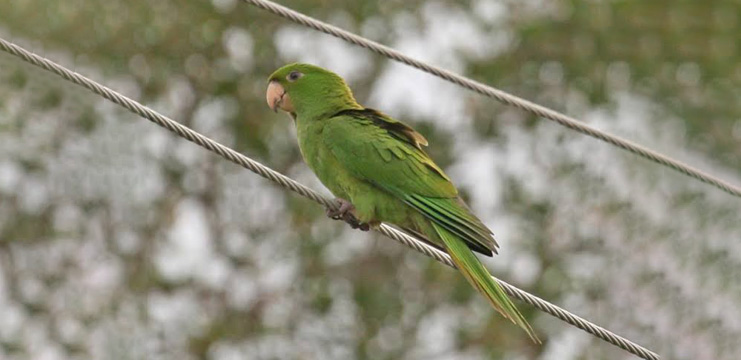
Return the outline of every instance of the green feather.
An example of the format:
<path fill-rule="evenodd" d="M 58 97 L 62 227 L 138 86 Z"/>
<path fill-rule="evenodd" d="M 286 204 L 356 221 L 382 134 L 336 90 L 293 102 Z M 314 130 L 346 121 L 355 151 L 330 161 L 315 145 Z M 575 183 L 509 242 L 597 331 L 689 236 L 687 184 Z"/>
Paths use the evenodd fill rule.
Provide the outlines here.
<path fill-rule="evenodd" d="M 443 227 L 465 241 L 471 248 L 484 254 L 491 256 L 492 252 L 496 253 L 497 249 L 491 234 L 473 215 L 458 212 L 459 204 L 458 205 L 459 198 L 428 198 L 416 195 L 410 195 L 405 197 L 406 201 L 425 216 L 437 224 Z"/>
<path fill-rule="evenodd" d="M 466 245 L 463 241 L 443 227 L 436 224 L 432 224 L 435 230 L 444 243 L 447 250 L 457 267 L 471 285 L 487 298 L 494 308 L 505 317 L 522 328 L 535 343 L 541 343 L 534 331 L 506 294 L 502 288 L 491 276 L 487 270 Z"/>

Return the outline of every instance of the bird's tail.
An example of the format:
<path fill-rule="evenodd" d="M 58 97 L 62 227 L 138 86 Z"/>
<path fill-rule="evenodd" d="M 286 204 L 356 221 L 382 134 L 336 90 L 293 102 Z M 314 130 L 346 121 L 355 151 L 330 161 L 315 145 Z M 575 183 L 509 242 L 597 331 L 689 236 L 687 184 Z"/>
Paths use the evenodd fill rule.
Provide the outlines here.
<path fill-rule="evenodd" d="M 540 343 L 540 341 L 532 328 L 517 309 L 502 288 L 491 276 L 488 271 L 469 248 L 465 242 L 444 228 L 432 222 L 433 227 L 444 243 L 447 251 L 459 270 L 473 287 L 487 298 L 494 308 L 505 317 L 522 328 L 535 343 Z"/>

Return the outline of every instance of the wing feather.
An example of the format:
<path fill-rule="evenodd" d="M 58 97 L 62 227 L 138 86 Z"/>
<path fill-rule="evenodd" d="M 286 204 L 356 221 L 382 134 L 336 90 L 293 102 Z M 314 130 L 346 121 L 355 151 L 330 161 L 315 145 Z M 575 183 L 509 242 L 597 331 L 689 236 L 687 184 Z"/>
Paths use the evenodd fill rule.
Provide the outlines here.
<path fill-rule="evenodd" d="M 354 110 L 343 112 L 327 120 L 323 131 L 325 143 L 337 159 L 353 174 L 389 192 L 414 208 L 428 218 L 461 238 L 474 250 L 490 255 L 492 251 L 496 252 L 497 246 L 488 228 L 476 218 L 459 198 L 457 191 L 446 174 L 421 150 L 419 137 L 410 135 L 414 130 L 400 122 L 393 120 L 378 112 Z"/>

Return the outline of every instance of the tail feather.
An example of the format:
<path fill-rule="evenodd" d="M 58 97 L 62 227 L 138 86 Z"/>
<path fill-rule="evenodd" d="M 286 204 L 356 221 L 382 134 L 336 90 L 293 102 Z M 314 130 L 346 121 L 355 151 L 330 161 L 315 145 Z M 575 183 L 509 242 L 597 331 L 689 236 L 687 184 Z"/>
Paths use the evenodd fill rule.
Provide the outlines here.
<path fill-rule="evenodd" d="M 443 242 L 449 254 L 460 271 L 473 287 L 487 298 L 493 307 L 506 318 L 522 328 L 535 343 L 540 343 L 540 341 L 532 328 L 517 309 L 502 288 L 491 276 L 488 271 L 469 248 L 465 242 L 443 227 L 433 222 L 432 223 L 433 227 Z"/>

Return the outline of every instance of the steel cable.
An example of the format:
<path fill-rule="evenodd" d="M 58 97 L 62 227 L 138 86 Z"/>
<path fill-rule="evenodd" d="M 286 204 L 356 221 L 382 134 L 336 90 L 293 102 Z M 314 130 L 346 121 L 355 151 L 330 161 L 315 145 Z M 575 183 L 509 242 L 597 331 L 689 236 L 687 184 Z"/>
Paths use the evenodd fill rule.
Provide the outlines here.
<path fill-rule="evenodd" d="M 278 4 L 265 0 L 241 0 L 247 3 L 251 4 L 297 23 L 317 30 L 370 50 L 386 57 L 416 68 L 473 91 L 555 122 L 568 128 L 601 140 L 647 159 L 714 186 L 734 196 L 741 197 L 741 188 L 700 170 L 640 145 L 630 141 L 597 129 L 566 115 L 484 84 L 449 71 L 420 61 L 391 48 L 334 26 L 315 19 Z"/>

